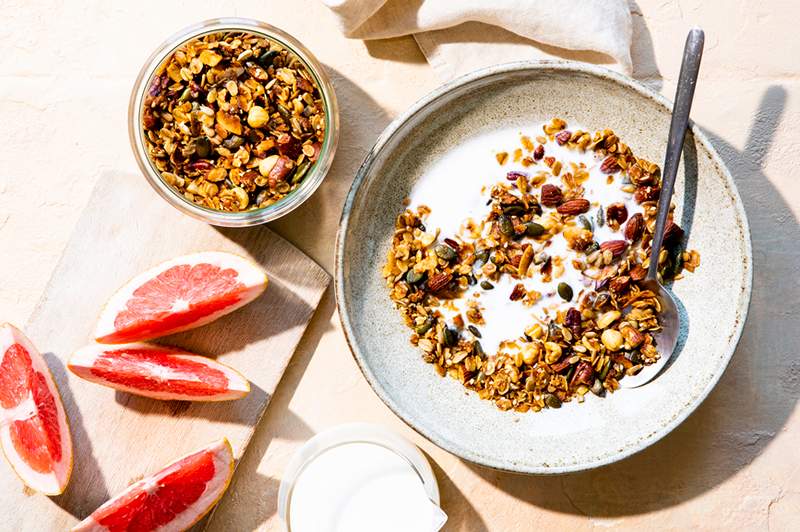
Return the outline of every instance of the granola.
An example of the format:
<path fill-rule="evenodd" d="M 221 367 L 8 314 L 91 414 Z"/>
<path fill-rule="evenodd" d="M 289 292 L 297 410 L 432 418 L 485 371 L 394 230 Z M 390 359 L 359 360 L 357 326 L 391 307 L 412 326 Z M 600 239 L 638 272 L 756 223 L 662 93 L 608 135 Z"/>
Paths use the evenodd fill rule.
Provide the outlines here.
<path fill-rule="evenodd" d="M 382 272 L 394 303 L 413 332 L 411 339 L 440 375 L 449 375 L 502 409 L 522 412 L 557 407 L 573 398 L 581 402 L 589 391 L 600 397 L 619 388 L 619 380 L 658 360 L 654 334 L 659 331 L 660 304 L 654 294 L 640 286 L 650 261 L 649 251 L 654 229 L 661 178 L 658 165 L 637 157 L 610 129 L 594 132 L 567 129 L 567 123 L 557 118 L 543 125 L 543 134 L 533 139 L 522 135 L 519 148 L 495 153 L 496 164 L 516 166 L 484 187 L 485 208 L 479 218 L 468 217 L 455 229 L 443 235 L 437 226 L 425 227 L 433 214 L 425 203 L 409 207 L 396 218 L 394 237 Z M 658 258 L 661 279 L 674 280 L 699 266 L 699 253 L 682 249 L 683 231 L 670 216 L 663 250 Z"/>
<path fill-rule="evenodd" d="M 320 154 L 326 127 L 324 107 L 319 88 L 313 76 L 298 57 L 278 44 L 262 36 L 245 32 L 218 32 L 187 41 L 165 60 L 151 81 L 142 111 L 142 125 L 148 154 L 164 181 L 190 201 L 210 209 L 235 212 L 263 208 L 280 200 L 299 185 Z"/>

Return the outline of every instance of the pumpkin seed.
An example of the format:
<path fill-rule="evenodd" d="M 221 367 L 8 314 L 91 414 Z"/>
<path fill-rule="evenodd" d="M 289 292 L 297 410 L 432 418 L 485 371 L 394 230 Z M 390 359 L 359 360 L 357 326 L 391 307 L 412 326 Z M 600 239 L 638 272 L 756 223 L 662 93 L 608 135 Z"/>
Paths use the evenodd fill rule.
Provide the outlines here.
<path fill-rule="evenodd" d="M 437 256 L 442 259 L 449 262 L 455 259 L 457 255 L 455 251 L 449 246 L 445 244 L 440 244 L 435 246 L 434 250 Z"/>
<path fill-rule="evenodd" d="M 510 219 L 505 216 L 501 216 L 499 219 L 500 232 L 504 235 L 508 237 L 514 235 L 514 228 L 512 223 Z"/>
<path fill-rule="evenodd" d="M 475 341 L 472 345 L 472 349 L 473 355 L 479 356 L 482 359 L 486 357 L 486 355 L 479 341 Z M 483 375 L 482 371 L 479 375 Z"/>
<path fill-rule="evenodd" d="M 445 346 L 451 347 L 457 344 L 458 340 L 458 332 L 450 327 L 445 327 L 443 331 L 443 337 Z"/>
<path fill-rule="evenodd" d="M 291 183 L 294 184 L 300 181 L 304 176 L 307 172 L 311 164 L 311 162 L 307 160 L 298 165 L 291 180 Z"/>
<path fill-rule="evenodd" d="M 602 382 L 603 381 L 605 380 L 608 374 L 609 370 L 611 366 L 611 359 L 607 360 L 599 374 L 599 378 Z"/>
<path fill-rule="evenodd" d="M 600 205 L 596 214 L 596 218 L 597 226 L 602 228 L 605 223 L 605 218 L 604 209 L 602 205 Z"/>
<path fill-rule="evenodd" d="M 473 325 L 469 325 L 467 328 L 475 337 L 480 338 L 482 337 L 480 331 Z"/>
<path fill-rule="evenodd" d="M 488 281 L 485 280 L 480 283 L 481 288 L 482 288 L 485 290 L 491 290 L 495 287 Z"/>
<path fill-rule="evenodd" d="M 406 275 L 406 281 L 410 284 L 414 285 L 418 284 L 424 280 L 426 276 L 426 272 L 417 272 L 413 269 L 409 269 Z"/>
<path fill-rule="evenodd" d="M 510 205 L 503 208 L 503 213 L 506 215 L 513 216 L 511 215 L 518 216 L 524 214 L 526 211 L 524 207 L 520 205 Z"/>
<path fill-rule="evenodd" d="M 270 67 L 273 63 L 274 59 L 278 56 L 278 52 L 274 50 L 271 50 L 264 53 L 259 56 L 258 61 L 260 65 L 266 69 Z"/>
<path fill-rule="evenodd" d="M 525 225 L 525 234 L 530 237 L 536 237 L 540 236 L 545 233 L 545 228 L 540 224 L 533 222 L 526 222 Z"/>
<path fill-rule="evenodd" d="M 594 229 L 592 222 L 584 215 L 579 215 L 578 218 L 579 222 L 580 222 L 584 229 L 591 231 L 595 230 Z"/>
<path fill-rule="evenodd" d="M 210 156 L 212 148 L 210 141 L 207 137 L 202 137 L 195 139 L 195 151 L 197 155 L 201 158 L 206 158 Z"/>
<path fill-rule="evenodd" d="M 605 395 L 605 390 L 600 379 L 595 379 L 595 380 L 591 388 L 591 392 L 597 396 L 601 397 Z"/>
<path fill-rule="evenodd" d="M 544 399 L 545 403 L 548 407 L 556 409 L 561 408 L 562 402 L 556 395 L 552 394 L 545 394 Z"/>
<path fill-rule="evenodd" d="M 236 135 L 232 135 L 225 139 L 222 143 L 224 147 L 230 150 L 235 150 L 242 146 L 245 140 L 240 136 Z"/>
<path fill-rule="evenodd" d="M 429 331 L 433 325 L 435 320 L 431 317 L 427 317 L 424 322 L 416 327 L 415 332 L 419 335 L 423 335 Z"/>
<path fill-rule="evenodd" d="M 564 282 L 558 283 L 557 291 L 560 297 L 566 301 L 571 301 L 573 297 L 573 290 L 570 285 Z"/>
<path fill-rule="evenodd" d="M 476 262 L 479 261 L 482 263 L 486 263 L 488 261 L 489 257 L 489 250 L 484 249 L 479 251 L 478 251 L 475 256 L 476 256 Z"/>

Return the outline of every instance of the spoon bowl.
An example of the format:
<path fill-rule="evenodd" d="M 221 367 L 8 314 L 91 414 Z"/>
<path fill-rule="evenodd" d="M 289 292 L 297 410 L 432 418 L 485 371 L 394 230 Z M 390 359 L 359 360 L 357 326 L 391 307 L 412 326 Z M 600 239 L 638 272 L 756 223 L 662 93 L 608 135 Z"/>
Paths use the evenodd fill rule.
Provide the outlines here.
<path fill-rule="evenodd" d="M 641 289 L 652 291 L 656 296 L 660 306 L 659 318 L 661 330 L 653 335 L 660 357 L 655 363 L 645 367 L 636 374 L 627 376 L 619 381 L 620 386 L 624 388 L 634 388 L 644 385 L 659 375 L 670 359 L 676 348 L 680 331 L 680 318 L 677 303 L 670 292 L 655 280 L 647 280 L 640 282 Z"/>

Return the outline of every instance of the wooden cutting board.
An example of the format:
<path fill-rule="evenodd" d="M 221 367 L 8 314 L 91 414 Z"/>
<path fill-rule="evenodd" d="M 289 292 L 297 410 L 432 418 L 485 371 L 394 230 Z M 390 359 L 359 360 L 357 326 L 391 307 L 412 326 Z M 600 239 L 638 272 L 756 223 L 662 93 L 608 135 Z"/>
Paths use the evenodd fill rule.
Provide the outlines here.
<path fill-rule="evenodd" d="M 241 457 L 331 277 L 307 256 L 267 228 L 227 229 L 216 228 L 182 215 L 155 194 L 140 175 L 108 174 L 102 176 L 25 330 L 46 358 L 59 386 L 70 421 L 75 452 L 74 471 L 66 493 L 50 500 L 38 495 L 37 507 L 44 511 L 13 516 L 19 530 L 66 530 L 135 480 L 160 469 L 169 462 L 224 436 L 230 440 L 237 459 Z M 81 380 L 66 370 L 65 363 L 75 349 L 93 340 L 91 334 L 101 308 L 114 291 L 138 273 L 165 260 L 188 253 L 208 250 L 228 251 L 248 257 L 261 264 L 268 273 L 269 287 L 256 301 L 211 324 L 160 340 L 212 357 L 237 369 L 251 381 L 251 393 L 241 400 L 216 403 L 163 402 L 119 392 Z M 8 487 L 23 489 L 16 479 L 2 482 Z"/>

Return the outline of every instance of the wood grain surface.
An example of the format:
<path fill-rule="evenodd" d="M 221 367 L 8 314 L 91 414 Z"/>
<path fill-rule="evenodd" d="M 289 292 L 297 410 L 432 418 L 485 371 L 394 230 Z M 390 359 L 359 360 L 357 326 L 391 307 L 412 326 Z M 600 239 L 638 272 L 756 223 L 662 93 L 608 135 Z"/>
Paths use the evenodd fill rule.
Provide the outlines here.
<path fill-rule="evenodd" d="M 265 227 L 241 229 L 218 229 L 180 214 L 159 197 L 140 176 L 112 173 L 101 177 L 25 331 L 45 357 L 57 380 L 70 421 L 75 452 L 74 470 L 67 491 L 44 505 L 53 511 L 23 517 L 24 530 L 64 530 L 137 479 L 206 444 L 223 437 L 229 438 L 237 459 L 241 457 L 329 281 L 329 275 L 303 253 Z M 251 381 L 251 392 L 242 400 L 213 403 L 166 402 L 135 396 L 83 381 L 66 370 L 65 363 L 74 350 L 92 341 L 92 330 L 103 305 L 115 290 L 136 274 L 167 259 L 196 251 L 225 250 L 259 262 L 269 274 L 269 287 L 256 301 L 206 326 L 159 340 L 164 344 L 175 345 L 214 358 L 237 369 Z"/>

